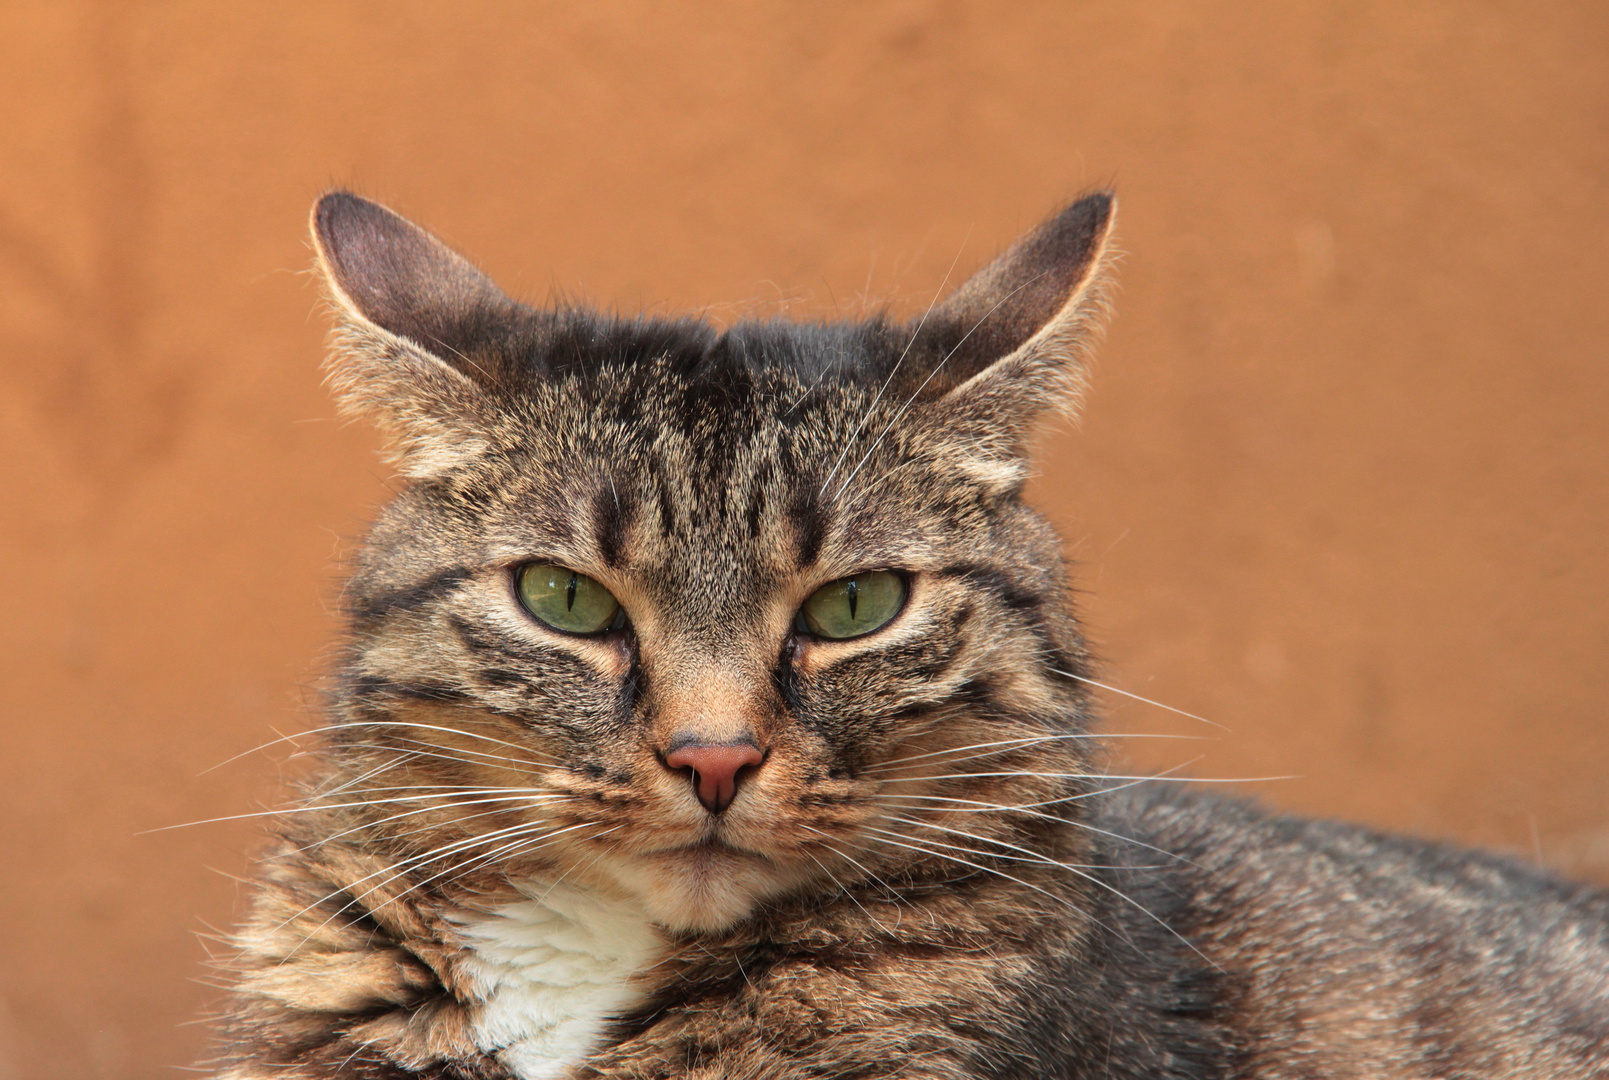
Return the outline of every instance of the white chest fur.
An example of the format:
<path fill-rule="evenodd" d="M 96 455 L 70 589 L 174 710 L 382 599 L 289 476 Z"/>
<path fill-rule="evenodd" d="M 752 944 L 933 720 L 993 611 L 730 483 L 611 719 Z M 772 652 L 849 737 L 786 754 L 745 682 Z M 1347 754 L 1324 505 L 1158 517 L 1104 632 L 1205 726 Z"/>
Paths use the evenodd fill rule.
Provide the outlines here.
<path fill-rule="evenodd" d="M 503 907 L 488 915 L 464 915 L 458 923 L 472 954 L 466 964 L 483 999 L 475 1011 L 474 1032 L 478 1046 L 523 1080 L 548 1080 L 561 1077 L 592 1051 L 606 1022 L 638 1004 L 642 991 L 631 978 L 661 957 L 664 941 L 638 909 L 575 887 L 532 885 L 525 900 Z"/>

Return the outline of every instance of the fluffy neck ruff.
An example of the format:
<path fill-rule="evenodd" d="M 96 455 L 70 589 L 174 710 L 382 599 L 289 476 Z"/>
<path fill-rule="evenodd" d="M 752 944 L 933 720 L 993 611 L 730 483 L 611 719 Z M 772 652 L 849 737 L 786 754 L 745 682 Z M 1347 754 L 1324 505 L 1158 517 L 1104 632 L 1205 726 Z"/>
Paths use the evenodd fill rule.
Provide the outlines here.
<path fill-rule="evenodd" d="M 455 918 L 470 954 L 464 962 L 480 1001 L 473 1011 L 472 1031 L 477 1045 L 522 1080 L 546 1080 L 561 1077 L 595 1049 L 607 1023 L 641 1002 L 645 989 L 635 976 L 653 966 L 663 955 L 665 942 L 638 907 L 576 887 L 533 883 L 521 888 L 525 898 L 487 913 L 465 913 Z"/>

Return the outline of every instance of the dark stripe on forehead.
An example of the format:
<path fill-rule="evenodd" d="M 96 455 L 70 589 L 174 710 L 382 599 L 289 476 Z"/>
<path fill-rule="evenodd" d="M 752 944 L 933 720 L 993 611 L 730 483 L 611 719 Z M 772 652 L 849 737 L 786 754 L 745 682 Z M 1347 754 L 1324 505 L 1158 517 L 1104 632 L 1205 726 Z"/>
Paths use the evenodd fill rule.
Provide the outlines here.
<path fill-rule="evenodd" d="M 634 509 L 631 491 L 621 494 L 618 485 L 611 478 L 595 493 L 592 506 L 592 523 L 595 542 L 603 562 L 610 567 L 617 567 L 621 565 L 631 517 Z"/>
<path fill-rule="evenodd" d="M 768 490 L 774 482 L 774 473 L 771 463 L 763 462 L 749 486 L 747 497 L 747 529 L 750 537 L 759 538 L 761 531 L 762 521 L 769 501 Z"/>
<path fill-rule="evenodd" d="M 807 486 L 797 491 L 789 507 L 789 516 L 794 532 L 797 549 L 797 564 L 802 569 L 813 565 L 818 559 L 829 528 L 828 512 L 819 499 L 813 497 Z"/>

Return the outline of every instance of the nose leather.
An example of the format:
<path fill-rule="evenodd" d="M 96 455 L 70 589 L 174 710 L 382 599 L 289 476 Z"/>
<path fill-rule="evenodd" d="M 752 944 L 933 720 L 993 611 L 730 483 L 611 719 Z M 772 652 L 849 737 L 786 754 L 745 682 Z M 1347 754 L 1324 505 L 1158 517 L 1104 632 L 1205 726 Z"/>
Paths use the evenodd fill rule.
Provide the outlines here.
<path fill-rule="evenodd" d="M 690 771 L 697 795 L 701 803 L 713 813 L 720 813 L 734 800 L 740 780 L 740 773 L 746 768 L 760 765 L 764 759 L 764 753 L 752 743 L 746 741 L 719 745 L 701 744 L 682 745 L 665 755 L 665 764 L 672 769 Z"/>

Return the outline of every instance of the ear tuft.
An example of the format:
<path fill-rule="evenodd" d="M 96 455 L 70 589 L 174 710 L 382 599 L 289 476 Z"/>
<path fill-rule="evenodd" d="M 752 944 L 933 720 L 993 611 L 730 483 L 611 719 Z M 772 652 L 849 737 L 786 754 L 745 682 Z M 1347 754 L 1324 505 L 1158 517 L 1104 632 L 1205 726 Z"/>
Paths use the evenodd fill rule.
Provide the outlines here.
<path fill-rule="evenodd" d="M 486 394 L 496 386 L 500 370 L 494 345 L 525 312 L 474 266 L 436 238 L 385 207 L 345 191 L 331 191 L 316 202 L 311 223 L 318 262 L 340 321 L 332 341 L 328 372 L 339 403 L 345 412 L 372 416 L 387 433 L 402 471 L 418 479 L 441 474 L 485 449 Z"/>

